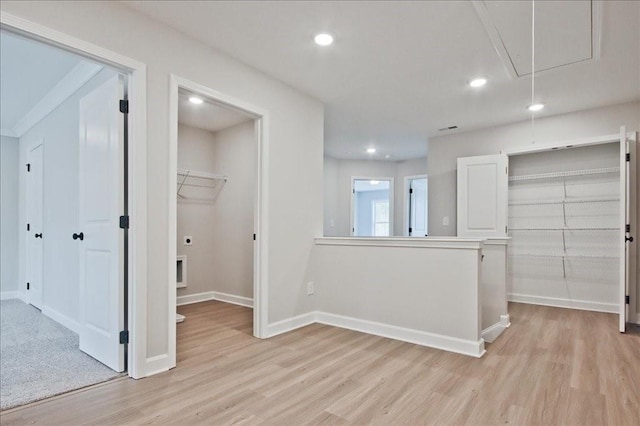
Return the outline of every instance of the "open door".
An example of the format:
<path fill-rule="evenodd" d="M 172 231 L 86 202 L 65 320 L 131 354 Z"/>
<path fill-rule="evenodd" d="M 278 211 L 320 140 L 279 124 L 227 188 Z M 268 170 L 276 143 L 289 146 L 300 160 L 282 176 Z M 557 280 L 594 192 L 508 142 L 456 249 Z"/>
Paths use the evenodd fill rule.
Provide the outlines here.
<path fill-rule="evenodd" d="M 633 138 L 627 138 L 625 126 L 620 128 L 620 191 L 621 195 L 620 210 L 621 225 L 620 246 L 620 299 L 619 332 L 626 332 L 626 323 L 630 320 L 635 323 L 637 301 L 636 286 L 636 267 L 635 263 L 637 246 L 636 234 L 637 224 L 635 220 L 636 214 L 636 190 L 635 185 L 637 181 L 636 170 L 636 145 L 637 135 Z"/>
<path fill-rule="evenodd" d="M 507 236 L 508 210 L 508 158 L 506 154 L 502 153 L 497 155 L 457 158 L 457 237 L 477 237 L 482 238 Z"/>
<path fill-rule="evenodd" d="M 43 158 L 44 148 L 43 141 L 39 141 L 36 145 L 32 146 L 27 153 L 28 161 L 26 165 L 27 177 L 27 263 L 27 302 L 32 305 L 40 309 L 42 308 L 43 292 L 43 199 L 44 192 L 43 189 L 44 181 L 43 169 L 44 163 Z"/>
<path fill-rule="evenodd" d="M 120 344 L 120 333 L 124 325 L 123 252 L 123 235 L 118 223 L 123 210 L 123 142 L 124 120 L 119 108 L 119 101 L 123 98 L 124 86 L 119 76 L 115 76 L 84 97 L 80 101 L 79 192 L 79 229 L 72 236 L 79 243 L 80 297 L 79 309 L 80 331 L 80 349 L 116 371 L 123 371 L 125 367 L 124 344 Z"/>

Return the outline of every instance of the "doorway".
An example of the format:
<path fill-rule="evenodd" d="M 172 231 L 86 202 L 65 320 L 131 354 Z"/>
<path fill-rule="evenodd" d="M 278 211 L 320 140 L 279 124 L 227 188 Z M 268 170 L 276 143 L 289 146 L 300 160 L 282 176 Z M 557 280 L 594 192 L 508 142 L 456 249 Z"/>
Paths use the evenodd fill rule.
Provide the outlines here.
<path fill-rule="evenodd" d="M 12 31 L 3 25 L 0 35 L 2 46 L 2 120 L 3 154 L 5 144 L 14 146 L 17 176 L 7 176 L 3 166 L 2 178 L 15 183 L 16 201 L 2 204 L 2 221 L 5 228 L 5 210 L 15 210 L 13 227 L 19 229 L 12 248 L 18 255 L 18 261 L 11 265 L 2 258 L 2 266 L 15 268 L 14 280 L 2 283 L 2 334 L 20 336 L 18 340 L 2 339 L 3 362 L 3 409 L 55 395 L 119 376 L 126 368 L 126 343 L 121 337 L 127 321 L 126 284 L 129 275 L 126 266 L 126 231 L 119 226 L 119 215 L 126 218 L 127 176 L 126 112 L 122 107 L 127 98 L 126 89 L 128 74 L 110 66 Z M 34 345 L 45 349 L 23 352 L 21 345 Z M 11 381 L 4 380 L 10 371 Z"/>
<path fill-rule="evenodd" d="M 266 232 L 262 232 L 266 209 L 263 205 L 262 189 L 265 179 L 265 160 L 267 112 L 258 108 L 177 76 L 172 76 L 171 89 L 171 165 L 175 191 L 170 195 L 170 242 L 170 267 L 169 276 L 176 279 L 170 281 L 170 346 L 171 365 L 175 367 L 176 341 L 176 321 L 188 324 L 189 318 L 175 312 L 176 307 L 203 302 L 217 301 L 252 308 L 252 336 L 266 338 L 266 279 L 262 268 L 267 240 Z M 179 285 L 178 271 L 183 282 Z"/>

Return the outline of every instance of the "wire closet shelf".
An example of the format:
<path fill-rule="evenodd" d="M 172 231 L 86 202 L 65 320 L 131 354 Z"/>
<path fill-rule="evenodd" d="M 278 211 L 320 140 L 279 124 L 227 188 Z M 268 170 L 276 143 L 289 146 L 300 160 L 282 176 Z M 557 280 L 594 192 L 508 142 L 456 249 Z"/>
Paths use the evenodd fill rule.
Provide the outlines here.
<path fill-rule="evenodd" d="M 228 180 L 228 176 L 224 175 L 198 171 L 183 169 L 177 169 L 177 197 L 181 200 L 185 201 L 214 202 L 217 198 L 224 185 Z"/>

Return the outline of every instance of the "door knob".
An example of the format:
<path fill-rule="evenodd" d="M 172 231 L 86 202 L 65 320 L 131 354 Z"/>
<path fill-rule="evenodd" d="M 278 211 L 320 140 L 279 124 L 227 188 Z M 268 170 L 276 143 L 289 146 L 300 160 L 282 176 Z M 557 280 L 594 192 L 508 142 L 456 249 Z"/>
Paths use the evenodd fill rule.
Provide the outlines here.
<path fill-rule="evenodd" d="M 42 235 L 44 234 L 41 233 L 37 233 L 33 236 L 35 236 L 35 238 L 39 238 L 42 239 Z"/>
<path fill-rule="evenodd" d="M 83 232 L 78 233 L 80 234 L 74 233 L 72 237 L 73 237 L 74 240 L 80 239 L 82 241 L 84 238 Z"/>

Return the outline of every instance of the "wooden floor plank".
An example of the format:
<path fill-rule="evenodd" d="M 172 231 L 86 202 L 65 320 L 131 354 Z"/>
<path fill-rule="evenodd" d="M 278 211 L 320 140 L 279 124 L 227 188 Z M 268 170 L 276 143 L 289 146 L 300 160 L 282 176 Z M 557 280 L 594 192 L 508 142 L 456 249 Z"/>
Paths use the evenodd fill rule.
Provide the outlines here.
<path fill-rule="evenodd" d="M 640 339 L 638 335 L 618 333 L 616 315 L 520 304 L 509 304 L 512 325 L 493 343 L 487 345 L 487 355 L 478 359 L 324 325 L 315 324 L 266 340 L 252 338 L 252 309 L 213 301 L 178 307 L 188 318 L 177 326 L 177 367 L 171 371 L 140 380 L 125 379 L 28 406 L 0 413 L 2 426 L 33 424 L 37 425 L 220 424 L 307 424 L 311 425 L 380 424 L 563 424 L 640 425 Z"/>

